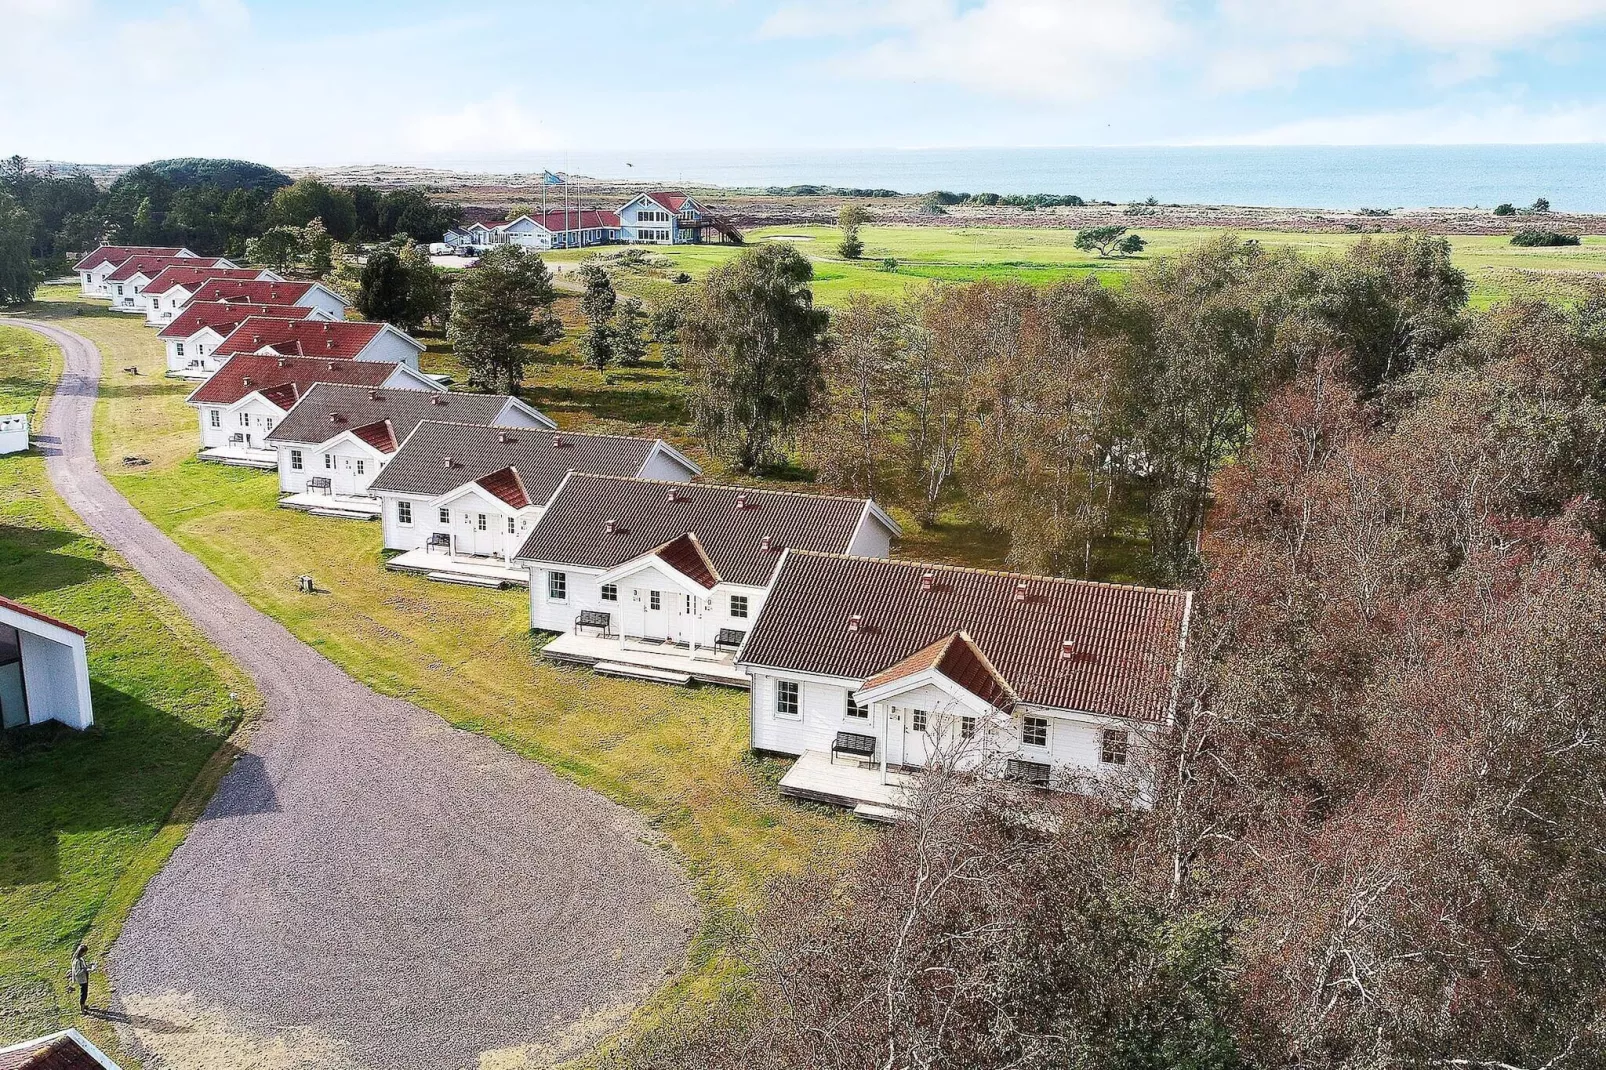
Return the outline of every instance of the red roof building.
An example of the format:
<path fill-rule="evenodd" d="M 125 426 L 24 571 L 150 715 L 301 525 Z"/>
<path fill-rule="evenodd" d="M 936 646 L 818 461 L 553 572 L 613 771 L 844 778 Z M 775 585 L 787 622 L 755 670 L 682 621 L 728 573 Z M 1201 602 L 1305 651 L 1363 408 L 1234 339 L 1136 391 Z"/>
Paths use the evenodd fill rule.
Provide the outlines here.
<path fill-rule="evenodd" d="M 231 357 L 203 384 L 186 399 L 190 404 L 231 405 L 253 393 L 260 393 L 279 408 L 288 411 L 313 384 L 321 382 L 376 387 L 385 385 L 397 371 L 398 365 L 342 359 L 237 354 Z"/>
<path fill-rule="evenodd" d="M 107 264 L 118 265 L 135 256 L 179 257 L 195 255 L 188 250 L 181 247 L 166 247 L 103 245 L 79 260 L 73 267 L 74 272 L 90 271 Z"/>
<path fill-rule="evenodd" d="M 173 286 L 180 286 L 193 291 L 199 284 L 211 279 L 258 280 L 264 272 L 260 269 L 248 268 L 230 268 L 214 266 L 198 266 L 170 264 L 155 275 L 140 291 L 148 297 L 164 294 Z"/>
<path fill-rule="evenodd" d="M 299 305 L 315 284 L 307 282 L 228 280 L 210 280 L 194 293 L 192 301 L 220 302 L 234 301 L 257 304 Z"/>
<path fill-rule="evenodd" d="M 179 314 L 158 333 L 157 337 L 166 340 L 186 340 L 208 327 L 222 339 L 248 318 L 256 316 L 284 319 L 299 319 L 308 317 L 315 312 L 312 308 L 290 305 L 268 305 L 239 302 L 202 302 L 191 300 Z"/>
<path fill-rule="evenodd" d="M 291 357 L 313 357 L 338 360 L 358 360 L 388 328 L 384 323 L 250 317 L 242 322 L 214 351 L 219 359 L 239 354 L 258 354 L 267 349 L 271 355 Z"/>
<path fill-rule="evenodd" d="M 105 279 L 109 283 L 126 282 L 139 274 L 152 279 L 168 266 L 213 267 L 223 264 L 233 267 L 221 258 L 209 257 L 191 257 L 136 255 L 121 262 Z"/>

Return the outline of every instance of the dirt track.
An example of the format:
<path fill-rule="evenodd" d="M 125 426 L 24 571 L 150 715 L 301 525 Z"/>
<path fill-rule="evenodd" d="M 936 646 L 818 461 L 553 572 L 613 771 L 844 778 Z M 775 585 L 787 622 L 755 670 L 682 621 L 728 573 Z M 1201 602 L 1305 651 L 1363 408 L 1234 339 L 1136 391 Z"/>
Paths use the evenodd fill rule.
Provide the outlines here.
<path fill-rule="evenodd" d="M 368 690 L 239 597 L 134 510 L 96 469 L 90 438 L 101 357 L 92 342 L 53 324 L 10 320 L 61 345 L 67 367 L 40 434 L 52 483 L 82 519 L 256 679 L 267 714 L 197 825 L 131 914 L 109 961 L 126 1039 L 153 1068 L 435 1068 L 543 1066 L 591 1045 L 682 962 L 696 912 L 685 873 L 637 816 L 415 706 Z"/>

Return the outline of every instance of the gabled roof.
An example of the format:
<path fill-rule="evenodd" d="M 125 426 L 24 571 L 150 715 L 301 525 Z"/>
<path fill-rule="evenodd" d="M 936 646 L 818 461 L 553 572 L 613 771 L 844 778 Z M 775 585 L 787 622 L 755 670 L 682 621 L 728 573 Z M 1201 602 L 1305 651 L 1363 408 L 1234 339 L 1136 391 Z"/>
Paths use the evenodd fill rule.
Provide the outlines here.
<path fill-rule="evenodd" d="M 379 322 L 300 319 L 293 320 L 264 317 L 251 317 L 242 322 L 214 351 L 220 357 L 243 353 L 260 353 L 267 349 L 277 356 L 317 357 L 348 360 L 355 359 L 382 333 L 387 330 L 387 325 Z M 424 347 L 413 341 L 420 351 Z M 409 336 L 395 332 L 405 339 Z"/>
<path fill-rule="evenodd" d="M 695 534 L 688 532 L 664 544 L 653 551 L 653 555 L 681 573 L 710 589 L 722 582 L 720 575 Z"/>
<path fill-rule="evenodd" d="M 152 278 L 165 268 L 177 264 L 195 267 L 214 267 L 219 265 L 223 258 L 136 255 L 124 260 L 105 279 L 109 282 L 126 281 L 138 273 Z"/>
<path fill-rule="evenodd" d="M 79 271 L 91 270 L 103 264 L 120 264 L 133 256 L 153 256 L 168 257 L 195 256 L 190 250 L 180 247 L 170 247 L 103 245 L 76 262 L 72 270 Z"/>
<path fill-rule="evenodd" d="M 534 504 L 515 466 L 511 465 L 481 477 L 474 482 L 492 496 L 517 509 L 522 509 Z"/>
<path fill-rule="evenodd" d="M 1050 578 L 930 564 L 789 551 L 742 652 L 742 663 L 865 681 L 897 671 L 902 662 L 933 663 L 933 647 L 961 630 L 1021 702 L 1064 710 L 1158 722 L 1169 717 L 1191 592 Z M 959 676 L 969 673 L 960 661 L 948 663 Z"/>
<path fill-rule="evenodd" d="M 866 510 L 866 499 L 722 486 L 577 474 L 566 480 L 516 556 L 523 559 L 607 570 L 651 552 L 688 532 L 694 533 L 717 575 L 727 583 L 766 586 L 787 547 L 843 552 L 848 548 Z"/>
<path fill-rule="evenodd" d="M 231 280 L 208 281 L 192 296 L 192 301 L 241 301 L 260 304 L 297 305 L 316 286 L 320 289 L 328 289 L 312 282 L 288 282 Z"/>
<path fill-rule="evenodd" d="M 368 423 L 352 429 L 351 433 L 361 441 L 383 453 L 394 453 L 399 446 L 394 427 L 388 419 Z"/>
<path fill-rule="evenodd" d="M 491 425 L 497 421 L 513 399 L 505 395 L 490 395 L 411 389 L 381 389 L 323 383 L 314 384 L 291 412 L 266 437 L 272 443 L 323 443 L 354 427 L 383 419 L 389 420 L 399 440 L 405 440 L 422 421 L 429 420 Z"/>
<path fill-rule="evenodd" d="M 939 673 L 956 685 L 976 696 L 987 704 L 1000 709 L 1010 709 L 1015 699 L 1014 691 L 965 632 L 960 630 L 938 640 L 887 669 L 864 681 L 861 690 L 870 691 L 932 671 Z"/>
<path fill-rule="evenodd" d="M 652 191 L 643 195 L 654 201 L 672 213 L 678 212 L 685 203 L 690 199 L 688 195 L 679 191 Z"/>
<path fill-rule="evenodd" d="M 68 1030 L 7 1046 L 0 1046 L 0 1070 L 117 1070 L 116 1065 L 90 1041 L 75 1029 Z"/>
<path fill-rule="evenodd" d="M 305 306 L 285 305 L 262 305 L 239 302 L 204 302 L 192 300 L 158 333 L 157 338 L 179 340 L 188 339 L 203 329 L 210 328 L 221 337 L 226 336 L 250 316 L 265 316 L 288 319 L 306 318 L 314 313 L 314 309 Z"/>
<path fill-rule="evenodd" d="M 401 366 L 390 362 L 370 362 L 336 359 L 260 356 L 241 354 L 229 357 L 218 370 L 189 396 L 188 402 L 198 404 L 231 404 L 256 391 L 282 409 L 289 410 L 301 396 L 316 383 L 327 382 L 374 387 L 381 387 Z"/>
<path fill-rule="evenodd" d="M 43 623 L 83 636 L 87 634 L 83 629 L 45 614 L 21 603 L 0 595 L 0 609 L 9 610 Z"/>
<path fill-rule="evenodd" d="M 527 219 L 551 232 L 560 232 L 566 230 L 580 230 L 618 228 L 620 224 L 618 213 L 600 210 L 572 208 L 566 211 L 560 208 L 533 215 L 522 215 L 516 219 L 499 224 L 481 224 L 489 230 L 502 231 L 522 219 Z"/>
<path fill-rule="evenodd" d="M 384 469 L 370 485 L 370 493 L 388 492 L 436 497 L 510 466 L 516 467 L 529 499 L 538 504 L 548 500 L 572 470 L 636 475 L 662 443 L 653 439 L 581 434 L 425 420 L 419 423 Z"/>
<path fill-rule="evenodd" d="M 252 268 L 229 268 L 214 266 L 183 266 L 170 264 L 157 273 L 143 289 L 145 295 L 161 294 L 176 286 L 182 286 L 193 291 L 196 286 L 210 279 L 225 279 L 256 280 L 263 275 L 263 270 Z"/>

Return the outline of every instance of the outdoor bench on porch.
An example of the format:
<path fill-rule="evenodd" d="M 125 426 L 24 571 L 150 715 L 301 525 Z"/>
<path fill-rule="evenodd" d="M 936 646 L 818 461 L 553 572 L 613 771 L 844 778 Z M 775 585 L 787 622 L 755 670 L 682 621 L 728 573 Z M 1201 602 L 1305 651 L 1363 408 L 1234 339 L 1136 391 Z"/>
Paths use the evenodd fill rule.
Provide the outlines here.
<path fill-rule="evenodd" d="M 314 476 L 308 478 L 306 484 L 308 490 L 315 490 L 330 491 L 332 488 L 332 482 L 330 478 L 325 476 Z"/>
<path fill-rule="evenodd" d="M 451 542 L 451 538 L 448 533 L 440 532 L 431 533 L 426 544 L 426 550 L 431 550 L 437 546 L 446 548 L 450 552 Z"/>
<path fill-rule="evenodd" d="M 582 628 L 589 627 L 598 629 L 599 634 L 607 635 L 611 624 L 611 614 L 607 612 L 598 610 L 583 610 L 576 616 L 575 623 L 576 633 Z"/>
<path fill-rule="evenodd" d="M 1036 787 L 1046 788 L 1050 786 L 1051 767 L 1045 763 L 1013 758 L 1007 761 L 1005 773 L 1006 779 Z"/>
<path fill-rule="evenodd" d="M 739 648 L 745 638 L 746 632 L 731 628 L 720 628 L 717 634 L 715 642 L 715 647 L 722 647 Z"/>
<path fill-rule="evenodd" d="M 831 748 L 831 759 L 834 763 L 837 754 L 845 754 L 865 761 L 874 760 L 877 742 L 873 735 L 843 731 L 839 731 L 834 738 Z"/>

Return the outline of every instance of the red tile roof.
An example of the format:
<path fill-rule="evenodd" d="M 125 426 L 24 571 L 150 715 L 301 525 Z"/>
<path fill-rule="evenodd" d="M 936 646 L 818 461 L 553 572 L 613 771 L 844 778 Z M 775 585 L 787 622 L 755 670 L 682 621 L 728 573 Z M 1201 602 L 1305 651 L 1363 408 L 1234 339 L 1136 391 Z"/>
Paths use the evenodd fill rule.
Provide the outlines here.
<path fill-rule="evenodd" d="M 287 282 L 223 280 L 207 283 L 193 295 L 192 301 L 238 301 L 261 304 L 295 305 L 299 303 L 315 284 L 308 282 Z"/>
<path fill-rule="evenodd" d="M 240 355 L 231 357 L 187 399 L 192 403 L 231 404 L 253 392 L 258 392 L 287 412 L 301 394 L 318 382 L 340 383 L 375 387 L 383 385 L 400 365 L 386 362 L 367 362 L 342 359 Z"/>
<path fill-rule="evenodd" d="M 87 634 L 84 630 L 73 625 L 50 616 L 4 596 L 0 596 L 0 607 L 11 610 L 40 621 L 72 632 L 80 636 Z"/>
<path fill-rule="evenodd" d="M 1015 698 L 1013 690 L 965 632 L 961 630 L 942 638 L 865 681 L 862 688 L 868 690 L 933 669 L 994 707 L 1007 710 L 1012 707 Z"/>
<path fill-rule="evenodd" d="M 221 258 L 207 257 L 185 257 L 136 255 L 124 261 L 106 277 L 108 282 L 119 282 L 128 280 L 138 273 L 151 278 L 167 267 L 176 265 L 195 267 L 216 267 Z"/>
<path fill-rule="evenodd" d="M 214 266 L 187 266 L 171 265 L 164 268 L 141 290 L 146 295 L 162 294 L 175 286 L 182 286 L 193 291 L 197 285 L 210 279 L 256 280 L 262 275 L 262 270 L 253 268 L 226 268 Z"/>
<path fill-rule="evenodd" d="M 386 327 L 383 323 L 354 321 L 296 320 L 261 317 L 251 317 L 242 322 L 214 351 L 220 357 L 244 353 L 256 353 L 269 346 L 276 355 L 315 357 L 351 360 L 363 352 Z"/>
<path fill-rule="evenodd" d="M 653 191 L 645 195 L 672 212 L 678 212 L 689 198 L 685 193 L 677 191 Z"/>
<path fill-rule="evenodd" d="M 743 663 L 864 681 L 877 677 L 961 630 L 1023 702 L 1053 708 L 1158 722 L 1169 716 L 1178 659 L 1191 597 L 1189 592 L 1067 580 L 927 564 L 792 551 L 781 568 L 742 654 Z"/>
<path fill-rule="evenodd" d="M 352 434 L 365 443 L 385 453 L 394 453 L 399 445 L 394 429 L 388 418 L 366 424 L 352 429 Z"/>
<path fill-rule="evenodd" d="M 211 328 L 220 335 L 226 336 L 248 317 L 257 316 L 291 319 L 307 318 L 313 311 L 310 307 L 290 305 L 263 305 L 240 302 L 203 302 L 192 300 L 180 310 L 179 314 L 158 333 L 157 338 L 182 340 L 190 337 L 205 328 Z"/>
<path fill-rule="evenodd" d="M 550 231 L 602 229 L 618 228 L 620 223 L 616 212 L 589 209 L 571 209 L 566 212 L 561 209 L 548 209 L 544 216 L 539 212 L 528 215 L 531 220 L 543 226 Z M 482 225 L 491 228 L 507 225 L 487 223 Z"/>
<path fill-rule="evenodd" d="M 655 549 L 652 553 L 671 567 L 709 589 L 715 588 L 721 581 L 720 575 L 695 534 L 688 532 Z"/>
<path fill-rule="evenodd" d="M 188 250 L 177 247 L 103 245 L 81 259 L 73 267 L 73 271 L 83 271 L 92 269 L 106 263 L 119 264 L 134 256 L 148 256 L 177 257 Z"/>
<path fill-rule="evenodd" d="M 103 1070 L 103 1064 L 81 1045 L 74 1036 L 62 1033 L 22 1044 L 11 1050 L 0 1052 L 0 1070 Z"/>
<path fill-rule="evenodd" d="M 578 467 L 554 496 L 517 556 L 527 560 L 609 569 L 652 552 L 688 532 L 693 533 L 724 582 L 756 586 L 768 584 L 786 546 L 845 553 L 868 507 L 867 499 L 581 474 Z"/>
<path fill-rule="evenodd" d="M 527 508 L 533 502 L 515 466 L 509 466 L 479 478 L 474 482 L 500 500 L 517 509 Z"/>

